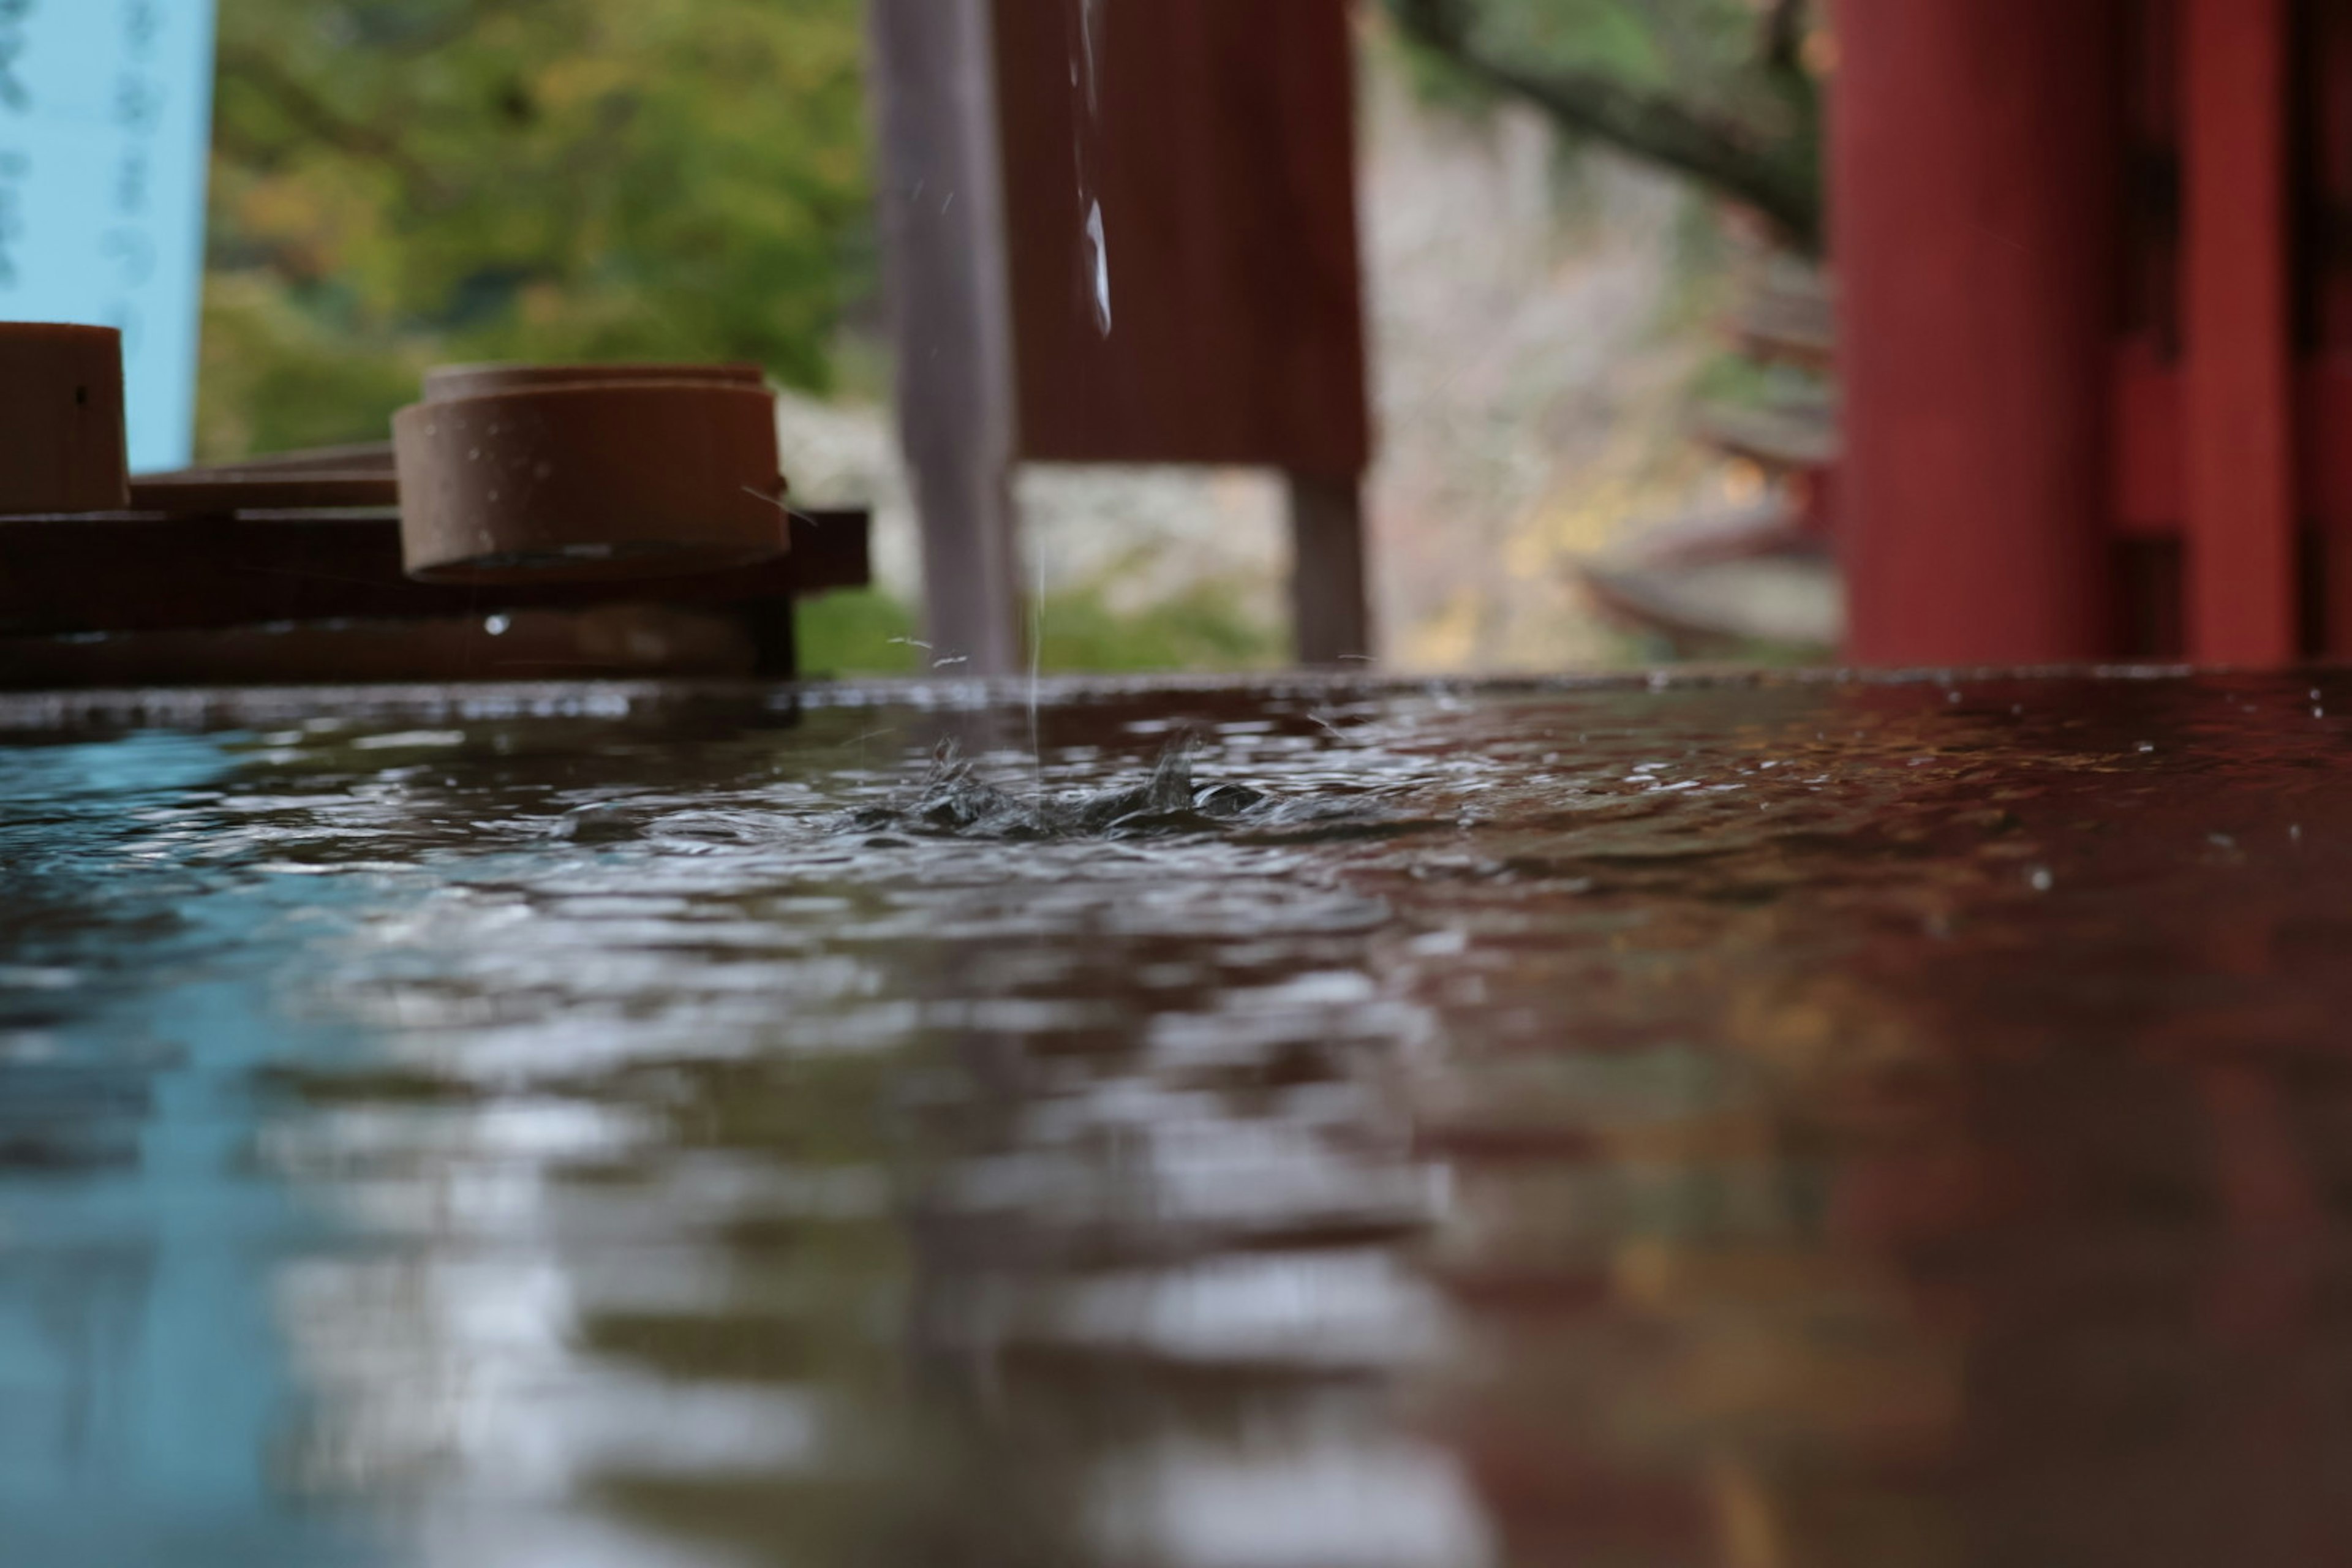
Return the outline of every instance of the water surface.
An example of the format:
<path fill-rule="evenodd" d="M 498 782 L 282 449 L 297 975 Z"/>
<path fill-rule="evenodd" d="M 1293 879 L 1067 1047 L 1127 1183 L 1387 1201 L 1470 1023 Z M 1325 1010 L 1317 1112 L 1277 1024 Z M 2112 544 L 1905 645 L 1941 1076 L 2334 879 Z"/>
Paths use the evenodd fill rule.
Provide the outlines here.
<path fill-rule="evenodd" d="M 2352 793 L 2344 783 L 2352 681 L 2333 676 L 1425 687 L 1334 684 L 1052 688 L 1033 755 L 1026 710 L 957 687 L 773 694 L 609 688 L 0 704 L 0 1560 L 6 1564 L 1018 1564 L 1317 1565 L 2310 1563 L 2352 1551 L 2339 1464 L 2352 1446 L 2352 1273 L 2337 1215 L 2352 1195 Z M 988 809 L 939 810 L 940 747 L 952 743 Z M 1155 763 L 1190 735 L 1190 802 L 1149 786 Z"/>

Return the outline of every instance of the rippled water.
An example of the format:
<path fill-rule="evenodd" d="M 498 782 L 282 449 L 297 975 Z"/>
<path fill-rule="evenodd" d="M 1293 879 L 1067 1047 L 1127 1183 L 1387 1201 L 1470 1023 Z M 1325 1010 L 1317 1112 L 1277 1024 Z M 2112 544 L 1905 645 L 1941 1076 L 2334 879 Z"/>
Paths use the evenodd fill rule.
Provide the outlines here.
<path fill-rule="evenodd" d="M 1060 688 L 1044 708 L 1036 773 L 1025 710 L 950 688 L 770 697 L 642 689 L 236 698 L 136 714 L 0 704 L 0 1563 L 1297 1565 L 2311 1563 L 2352 1550 L 2336 1465 L 2352 1441 L 2352 1272 L 2337 1213 L 2352 1197 L 2352 794 L 2345 780 L 2352 680 L 2324 678 L 1495 687 Z M 1149 783 L 1178 736 L 1193 736 L 1185 800 Z"/>

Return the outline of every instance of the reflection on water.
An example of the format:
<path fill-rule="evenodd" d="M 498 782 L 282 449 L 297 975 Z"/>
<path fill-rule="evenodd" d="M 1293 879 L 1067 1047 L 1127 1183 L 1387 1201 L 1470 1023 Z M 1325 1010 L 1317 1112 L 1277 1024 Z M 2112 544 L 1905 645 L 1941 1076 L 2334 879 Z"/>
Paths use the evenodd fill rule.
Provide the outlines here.
<path fill-rule="evenodd" d="M 2332 679 L 1559 689 L 1070 689 L 1045 710 L 1042 804 L 1024 713 L 851 691 L 789 714 L 764 700 L 582 694 L 530 710 L 249 705 L 177 730 L 21 729 L 0 753 L 0 1563 L 78 1563 L 1314 1565 L 2309 1563 L 2352 1551 L 2352 1511 L 2329 1483 L 2352 1426 L 2336 1308 L 2352 1295 L 2334 1206 L 2352 1197 L 2352 913 L 2341 683 Z M 946 788 L 931 759 L 951 741 L 974 777 Z M 1189 731 L 1191 779 L 1152 768 Z"/>

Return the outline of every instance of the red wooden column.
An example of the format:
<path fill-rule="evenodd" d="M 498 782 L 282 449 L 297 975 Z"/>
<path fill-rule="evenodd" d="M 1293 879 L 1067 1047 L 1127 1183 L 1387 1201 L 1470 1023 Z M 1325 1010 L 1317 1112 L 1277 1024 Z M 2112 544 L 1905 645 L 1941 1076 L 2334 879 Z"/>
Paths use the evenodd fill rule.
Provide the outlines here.
<path fill-rule="evenodd" d="M 1866 664 L 2095 658 L 2109 649 L 2111 579 L 2105 436 L 2119 205 L 2120 37 L 2113 0 L 1839 0 L 1831 171 L 1846 444 L 1840 503 L 1849 594 L 1849 655 Z"/>
<path fill-rule="evenodd" d="M 2187 616 L 2190 655 L 2201 660 L 2260 664 L 2284 662 L 2299 653 L 2292 344 L 2290 340 L 2288 181 L 2289 0 L 2184 0 L 2183 58 L 2186 260 L 2184 285 L 2185 528 L 2188 555 Z"/>

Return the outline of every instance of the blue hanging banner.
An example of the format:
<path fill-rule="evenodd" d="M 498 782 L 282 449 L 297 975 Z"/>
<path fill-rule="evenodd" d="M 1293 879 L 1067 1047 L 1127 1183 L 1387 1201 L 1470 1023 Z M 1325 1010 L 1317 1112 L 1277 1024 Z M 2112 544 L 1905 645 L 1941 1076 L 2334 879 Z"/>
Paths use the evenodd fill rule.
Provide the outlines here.
<path fill-rule="evenodd" d="M 213 67 L 213 0 L 0 0 L 0 319 L 111 325 L 123 331 L 130 458 L 134 471 L 173 468 L 188 462 L 193 441 Z"/>

